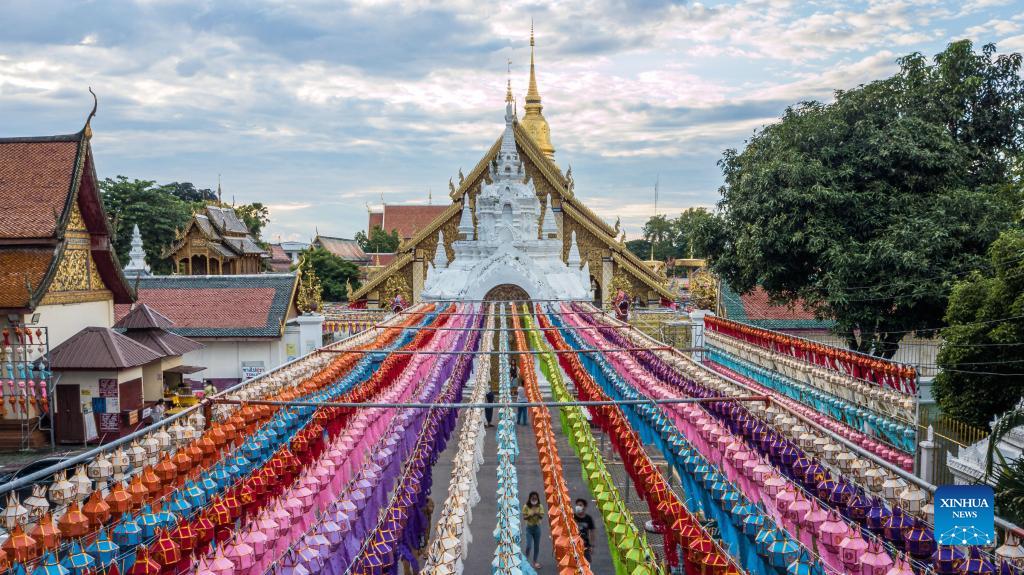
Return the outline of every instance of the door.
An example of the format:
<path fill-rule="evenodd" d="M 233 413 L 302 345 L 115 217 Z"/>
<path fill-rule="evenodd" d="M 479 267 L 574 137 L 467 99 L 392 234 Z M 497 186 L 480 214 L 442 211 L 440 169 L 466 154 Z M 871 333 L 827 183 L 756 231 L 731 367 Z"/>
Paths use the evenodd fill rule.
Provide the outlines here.
<path fill-rule="evenodd" d="M 80 398 L 80 385 L 56 385 L 57 406 L 55 434 L 57 441 L 61 443 L 82 443 L 84 439 L 84 421 L 82 416 Z"/>

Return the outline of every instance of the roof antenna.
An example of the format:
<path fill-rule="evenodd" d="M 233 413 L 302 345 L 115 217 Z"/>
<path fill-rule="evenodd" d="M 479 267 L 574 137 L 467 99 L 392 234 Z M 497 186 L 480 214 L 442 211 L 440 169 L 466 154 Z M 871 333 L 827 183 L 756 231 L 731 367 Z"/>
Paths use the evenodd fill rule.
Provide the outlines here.
<path fill-rule="evenodd" d="M 85 138 L 91 139 L 92 135 L 91 123 L 91 119 L 96 115 L 98 107 L 98 99 L 95 93 L 90 86 L 88 89 L 94 100 L 94 104 L 92 110 L 88 116 L 83 130 Z"/>
<path fill-rule="evenodd" d="M 221 175 L 222 174 L 218 173 L 218 180 L 217 199 L 218 205 L 222 205 L 222 196 L 221 179 Z"/>

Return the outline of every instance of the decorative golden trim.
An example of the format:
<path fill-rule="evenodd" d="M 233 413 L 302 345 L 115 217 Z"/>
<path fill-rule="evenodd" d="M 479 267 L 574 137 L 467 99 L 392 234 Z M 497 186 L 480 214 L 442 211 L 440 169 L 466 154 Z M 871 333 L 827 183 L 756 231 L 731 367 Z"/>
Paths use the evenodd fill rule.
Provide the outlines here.
<path fill-rule="evenodd" d="M 113 300 L 113 295 L 111 291 L 107 289 L 102 290 L 80 291 L 50 292 L 44 296 L 39 305 L 60 305 L 91 302 L 109 300 Z"/>

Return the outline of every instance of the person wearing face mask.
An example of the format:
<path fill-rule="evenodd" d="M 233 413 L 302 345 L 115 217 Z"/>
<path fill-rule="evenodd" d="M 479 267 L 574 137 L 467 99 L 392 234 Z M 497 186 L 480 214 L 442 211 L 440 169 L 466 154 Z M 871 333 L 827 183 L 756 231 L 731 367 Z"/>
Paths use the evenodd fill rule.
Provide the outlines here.
<path fill-rule="evenodd" d="M 584 557 L 589 563 L 591 560 L 591 553 L 592 547 L 591 538 L 595 525 L 593 518 L 586 512 L 587 506 L 587 501 L 582 498 L 575 499 L 574 512 L 574 518 L 579 532 L 584 544 Z"/>
<path fill-rule="evenodd" d="M 540 503 L 539 495 L 536 491 L 532 491 L 529 495 L 527 501 L 522 510 L 522 517 L 525 524 L 525 544 L 524 555 L 529 559 L 531 552 L 533 556 L 532 563 L 533 567 L 539 569 L 541 566 L 538 561 L 539 546 L 540 538 L 540 523 L 545 514 L 544 510 Z"/>

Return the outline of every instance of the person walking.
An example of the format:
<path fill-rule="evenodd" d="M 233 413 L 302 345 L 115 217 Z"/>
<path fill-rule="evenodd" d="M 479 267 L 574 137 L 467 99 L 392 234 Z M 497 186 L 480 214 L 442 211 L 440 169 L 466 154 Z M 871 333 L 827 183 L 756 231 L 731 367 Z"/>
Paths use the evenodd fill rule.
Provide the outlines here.
<path fill-rule="evenodd" d="M 525 524 L 525 545 L 524 554 L 529 561 L 532 551 L 532 564 L 535 569 L 542 567 L 538 561 L 539 546 L 541 529 L 539 524 L 545 515 L 543 507 L 541 506 L 538 492 L 533 491 L 529 494 L 527 502 L 524 506 L 522 512 L 522 517 Z"/>
<path fill-rule="evenodd" d="M 517 406 L 517 425 L 521 425 L 524 426 L 528 424 L 528 418 L 527 407 L 523 406 Z M 517 390 L 517 403 L 525 403 L 528 401 L 524 384 L 520 384 Z"/>
<path fill-rule="evenodd" d="M 592 533 L 596 527 L 593 518 L 586 512 L 587 506 L 587 500 L 580 498 L 575 500 L 574 511 L 574 519 L 577 525 L 578 530 L 584 544 L 584 557 L 589 563 L 591 559 L 592 544 L 591 539 Z"/>
<path fill-rule="evenodd" d="M 492 423 L 493 413 L 493 408 L 489 405 L 494 403 L 495 395 L 493 389 L 488 389 L 485 398 L 486 402 L 489 406 L 484 408 L 484 413 L 486 422 L 485 427 L 489 428 L 494 427 Z"/>

